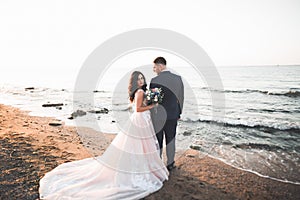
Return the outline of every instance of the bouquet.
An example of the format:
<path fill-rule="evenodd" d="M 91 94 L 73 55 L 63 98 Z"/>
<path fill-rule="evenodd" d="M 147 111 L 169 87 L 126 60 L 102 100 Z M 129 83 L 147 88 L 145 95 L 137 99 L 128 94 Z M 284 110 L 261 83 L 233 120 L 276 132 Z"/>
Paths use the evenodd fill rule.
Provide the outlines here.
<path fill-rule="evenodd" d="M 162 89 L 160 88 L 152 88 L 154 89 L 147 90 L 146 93 L 146 97 L 148 105 L 160 103 L 162 103 L 162 101 L 164 94 L 162 94 Z"/>

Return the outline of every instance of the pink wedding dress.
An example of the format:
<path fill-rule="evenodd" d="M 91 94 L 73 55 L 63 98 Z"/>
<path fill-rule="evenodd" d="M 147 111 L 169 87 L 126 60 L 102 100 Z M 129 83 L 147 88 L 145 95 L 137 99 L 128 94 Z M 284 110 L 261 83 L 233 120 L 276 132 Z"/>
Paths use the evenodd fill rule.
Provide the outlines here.
<path fill-rule="evenodd" d="M 160 189 L 163 185 L 163 181 L 167 180 L 169 174 L 159 155 L 158 145 L 155 134 L 150 115 L 150 111 L 136 112 L 136 107 L 131 115 L 127 127 L 120 131 L 102 156 L 75 161 L 62 164 L 46 174 L 40 181 L 40 186 L 39 191 L 41 199 L 57 199 L 88 200 L 95 199 L 99 200 L 122 199 L 140 199 Z"/>

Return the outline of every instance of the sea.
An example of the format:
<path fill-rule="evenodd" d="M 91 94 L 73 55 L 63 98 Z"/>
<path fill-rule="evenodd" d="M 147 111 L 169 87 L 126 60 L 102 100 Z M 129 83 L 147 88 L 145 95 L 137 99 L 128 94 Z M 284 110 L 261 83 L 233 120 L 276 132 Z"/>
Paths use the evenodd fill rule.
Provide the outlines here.
<path fill-rule="evenodd" d="M 216 66 L 217 72 L 216 77 L 206 77 L 192 70 L 188 70 L 190 66 L 178 66 L 170 69 L 181 75 L 185 86 L 185 100 L 183 112 L 178 125 L 176 142 L 177 150 L 185 150 L 191 148 L 201 151 L 201 155 L 214 157 L 234 167 L 254 173 L 261 176 L 279 181 L 300 185 L 300 65 L 265 65 L 263 66 Z M 100 77 L 96 86 L 90 91 L 77 91 L 74 87 L 78 71 L 65 70 L 48 73 L 37 70 L 33 70 L 17 72 L 12 69 L 2 70 L 0 77 L 0 103 L 14 106 L 29 111 L 29 115 L 54 117 L 68 125 L 75 126 L 86 126 L 105 133 L 116 134 L 122 129 L 122 120 L 126 120 L 130 114 L 130 106 L 127 95 L 127 89 L 129 76 L 132 69 L 125 69 L 106 73 L 110 75 L 105 84 L 105 74 Z M 92 102 L 87 103 L 74 98 L 79 92 L 81 97 L 91 98 Z M 221 87 L 215 88 L 208 83 L 215 79 L 221 81 Z M 75 118 L 81 120 L 70 119 L 71 114 L 82 110 L 85 114 Z M 42 104 L 62 103 L 62 106 L 50 107 L 43 107 Z M 156 75 L 146 72 L 146 77 L 148 84 L 152 77 Z M 105 109 L 109 112 L 101 112 Z"/>

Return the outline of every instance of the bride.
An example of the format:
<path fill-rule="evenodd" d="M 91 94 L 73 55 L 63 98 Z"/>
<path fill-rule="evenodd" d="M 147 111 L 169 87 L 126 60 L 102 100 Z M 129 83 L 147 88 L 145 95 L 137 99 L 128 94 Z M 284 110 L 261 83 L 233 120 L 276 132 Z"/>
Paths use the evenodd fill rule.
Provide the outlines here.
<path fill-rule="evenodd" d="M 124 130 L 120 131 L 102 156 L 75 161 L 62 164 L 46 174 L 40 181 L 40 186 L 39 191 L 41 199 L 122 199 L 140 199 L 160 189 L 163 185 L 163 181 L 167 180 L 169 174 L 159 155 L 159 149 L 149 111 L 154 105 L 146 105 L 145 100 L 146 81 L 144 76 L 141 72 L 135 71 L 131 74 L 128 88 L 129 92 L 129 97 L 133 107 L 134 112 L 131 114 L 129 122 Z"/>

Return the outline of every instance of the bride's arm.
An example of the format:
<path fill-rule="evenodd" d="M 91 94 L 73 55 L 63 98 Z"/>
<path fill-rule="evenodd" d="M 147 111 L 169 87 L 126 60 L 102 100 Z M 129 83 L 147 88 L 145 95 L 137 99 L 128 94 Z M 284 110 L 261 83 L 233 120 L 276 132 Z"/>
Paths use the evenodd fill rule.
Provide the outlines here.
<path fill-rule="evenodd" d="M 136 105 L 136 111 L 139 112 L 144 112 L 144 111 L 152 109 L 155 106 L 153 105 L 143 106 L 144 94 L 143 90 L 139 90 L 135 93 Z"/>

